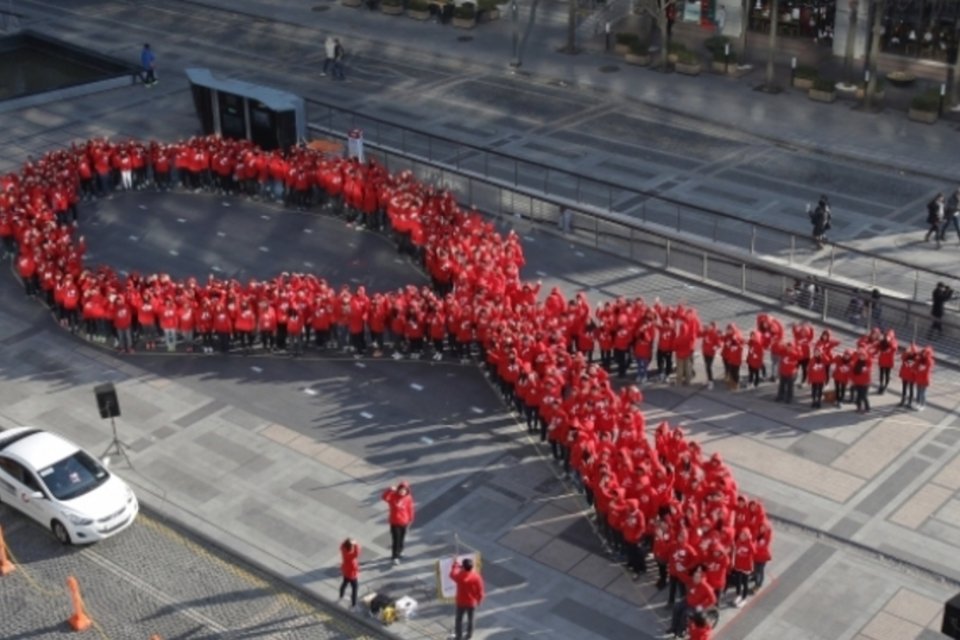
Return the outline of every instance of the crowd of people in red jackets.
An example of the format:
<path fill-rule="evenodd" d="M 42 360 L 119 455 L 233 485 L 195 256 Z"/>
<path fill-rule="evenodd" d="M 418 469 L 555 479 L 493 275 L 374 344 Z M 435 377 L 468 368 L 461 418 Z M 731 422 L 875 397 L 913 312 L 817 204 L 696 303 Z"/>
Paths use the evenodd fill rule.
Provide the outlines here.
<path fill-rule="evenodd" d="M 859 410 L 866 411 L 873 363 L 879 365 L 879 389 L 885 389 L 899 351 L 894 333 L 876 330 L 845 351 L 826 329 L 818 337 L 810 323 L 798 322 L 787 331 L 773 315 L 760 314 L 746 338 L 736 325 L 701 324 L 695 309 L 619 298 L 594 307 L 582 293 L 570 298 L 555 288 L 540 300 L 540 285 L 520 280 L 525 255 L 516 233 L 502 234 L 478 212 L 461 208 L 450 193 L 420 183 L 408 172 L 392 175 L 376 163 L 329 157 L 301 146 L 286 153 L 261 151 L 249 142 L 209 136 L 173 143 L 95 140 L 46 154 L 17 172 L 0 177 L 0 233 L 5 255 L 13 255 L 27 294 L 45 299 L 65 327 L 125 351 L 156 348 L 250 353 L 254 349 L 300 354 L 306 349 L 344 348 L 356 354 L 478 358 L 503 392 L 587 496 L 606 544 L 639 576 L 651 554 L 659 569 L 658 587 L 667 588 L 675 612 L 670 632 L 708 638 L 710 625 L 699 612 L 712 609 L 726 588 L 734 588 L 737 607 L 762 583 L 773 533 L 760 502 L 743 497 L 719 454 L 708 456 L 679 429 L 660 424 L 648 440 L 638 385 L 618 387 L 611 378 L 632 376 L 639 385 L 675 375 L 677 384 L 689 384 L 695 376 L 694 359 L 698 343 L 708 384 L 712 385 L 714 362 L 719 355 L 727 384 L 738 387 L 742 365 L 747 364 L 747 383 L 757 385 L 768 376 L 780 378 L 778 400 L 791 402 L 796 378 L 811 385 L 813 407 L 820 407 L 831 375 L 837 404 L 851 387 Z M 302 209 L 322 205 L 373 229 L 384 229 L 425 268 L 433 286 L 408 286 L 396 291 L 368 293 L 363 287 L 334 286 L 314 274 L 286 273 L 264 280 L 174 279 L 164 273 L 119 275 L 111 266 L 90 267 L 84 263 L 85 242 L 78 229 L 78 203 L 116 189 L 177 187 L 277 198 Z M 933 364 L 932 351 L 911 346 L 900 355 L 904 402 L 923 406 Z"/>

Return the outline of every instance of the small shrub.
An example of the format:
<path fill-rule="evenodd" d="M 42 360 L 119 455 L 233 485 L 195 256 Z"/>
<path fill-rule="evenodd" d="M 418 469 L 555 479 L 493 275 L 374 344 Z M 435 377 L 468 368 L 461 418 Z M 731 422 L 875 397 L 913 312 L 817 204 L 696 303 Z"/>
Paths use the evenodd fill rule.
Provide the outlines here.
<path fill-rule="evenodd" d="M 476 15 L 476 5 L 472 2 L 465 2 L 455 8 L 454 13 L 454 17 L 466 20 L 475 19 Z"/>
<path fill-rule="evenodd" d="M 940 95 L 938 89 L 931 89 L 916 95 L 911 102 L 911 108 L 920 111 L 935 112 L 939 110 Z"/>
<path fill-rule="evenodd" d="M 649 43 L 638 38 L 638 39 L 630 43 L 630 53 L 636 55 L 644 56 L 645 55 L 649 55 Z"/>
<path fill-rule="evenodd" d="M 732 44 L 729 38 L 725 36 L 714 36 L 707 39 L 704 43 L 706 48 L 713 56 L 716 60 L 717 55 L 723 56 L 726 45 L 731 45 L 731 54 L 732 52 Z"/>
<path fill-rule="evenodd" d="M 794 75 L 797 79 L 816 80 L 819 74 L 817 68 L 807 65 L 799 65 L 796 69 Z"/>
<path fill-rule="evenodd" d="M 812 87 L 813 90 L 824 92 L 834 92 L 836 89 L 836 83 L 833 79 L 817 77 L 814 80 Z"/>
<path fill-rule="evenodd" d="M 477 5 L 478 11 L 487 12 L 498 9 L 498 4 L 497 0 L 478 0 Z"/>
<path fill-rule="evenodd" d="M 682 52 L 687 50 L 686 46 L 682 43 L 678 42 L 670 42 L 668 46 L 668 53 L 678 55 Z"/>
<path fill-rule="evenodd" d="M 621 45 L 631 47 L 635 42 L 639 42 L 640 38 L 638 34 L 626 32 L 619 32 L 615 34 L 615 41 L 617 45 Z"/>
<path fill-rule="evenodd" d="M 695 65 L 700 62 L 699 58 L 696 53 L 693 52 L 686 49 L 677 52 L 677 61 L 682 64 L 689 65 Z"/>
<path fill-rule="evenodd" d="M 407 7 L 409 10 L 417 12 L 425 12 L 429 11 L 429 4 L 428 0 L 409 0 Z"/>
<path fill-rule="evenodd" d="M 729 55 L 725 55 L 724 49 L 722 48 L 718 51 L 713 51 L 713 61 L 721 63 L 727 62 L 732 65 L 737 62 L 737 57 L 735 51 L 731 49 Z"/>

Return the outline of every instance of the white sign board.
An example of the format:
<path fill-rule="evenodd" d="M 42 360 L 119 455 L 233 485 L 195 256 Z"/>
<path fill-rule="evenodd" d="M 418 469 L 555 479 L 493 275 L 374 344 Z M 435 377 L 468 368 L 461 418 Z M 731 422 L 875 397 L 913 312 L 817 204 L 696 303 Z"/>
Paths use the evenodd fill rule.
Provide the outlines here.
<path fill-rule="evenodd" d="M 454 600 L 456 593 L 456 585 L 450 577 L 450 571 L 454 560 L 451 556 L 437 561 L 437 580 L 439 596 L 440 600 Z M 458 555 L 455 562 L 459 563 L 466 559 L 472 559 L 474 566 L 473 571 L 479 571 L 481 566 L 481 557 L 479 552 L 471 552 Z"/>

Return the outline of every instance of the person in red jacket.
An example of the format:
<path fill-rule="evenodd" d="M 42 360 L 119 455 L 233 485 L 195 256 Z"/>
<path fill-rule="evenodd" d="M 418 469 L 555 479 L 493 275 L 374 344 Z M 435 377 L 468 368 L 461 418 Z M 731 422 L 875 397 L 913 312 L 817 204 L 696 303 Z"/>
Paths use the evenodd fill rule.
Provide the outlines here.
<path fill-rule="evenodd" d="M 788 404 L 793 403 L 794 390 L 796 379 L 796 374 L 799 363 L 800 354 L 799 350 L 790 341 L 782 344 L 779 349 L 780 353 L 779 368 L 779 386 L 776 401 Z"/>
<path fill-rule="evenodd" d="M 772 558 L 772 554 L 771 550 L 773 535 L 773 531 L 769 521 L 764 518 L 758 529 L 755 539 L 754 572 L 752 576 L 754 583 L 754 592 L 763 586 L 765 575 L 765 568 Z"/>
<path fill-rule="evenodd" d="M 837 355 L 835 359 L 833 371 L 833 378 L 835 387 L 836 405 L 838 408 L 842 405 L 845 399 L 846 390 L 852 376 L 853 358 L 853 354 L 849 349 L 842 354 Z"/>
<path fill-rule="evenodd" d="M 870 355 L 867 351 L 861 349 L 857 353 L 857 357 L 853 367 L 851 381 L 854 388 L 856 401 L 856 409 L 858 413 L 865 413 L 870 410 L 869 399 L 869 388 L 871 377 L 872 363 L 872 359 Z"/>
<path fill-rule="evenodd" d="M 898 406 L 903 407 L 912 408 L 913 404 L 915 387 L 916 373 L 916 363 L 919 354 L 914 343 L 911 343 L 909 347 L 904 351 L 901 357 L 901 365 L 899 370 L 899 374 L 902 384 L 901 400 Z"/>
<path fill-rule="evenodd" d="M 688 575 L 686 596 L 674 607 L 671 625 L 667 633 L 671 633 L 678 637 L 683 635 L 688 625 L 688 619 L 691 612 L 702 611 L 713 608 L 717 602 L 717 597 L 713 589 L 705 579 L 705 569 L 703 565 L 698 565 Z"/>
<path fill-rule="evenodd" d="M 878 365 L 879 371 L 878 394 L 883 394 L 889 384 L 892 370 L 894 366 L 898 349 L 898 345 L 895 333 L 893 329 L 888 329 L 881 340 L 878 346 Z"/>
<path fill-rule="evenodd" d="M 815 409 L 821 408 L 823 395 L 823 390 L 829 376 L 829 362 L 818 348 L 814 354 L 808 365 L 808 376 L 811 386 L 811 407 Z"/>
<path fill-rule="evenodd" d="M 339 592 L 339 599 L 342 600 L 348 585 L 351 587 L 351 609 L 356 608 L 357 604 L 358 581 L 359 575 L 359 557 L 361 553 L 361 547 L 358 542 L 350 538 L 346 538 L 340 546 L 341 558 L 341 568 L 342 580 Z"/>
<path fill-rule="evenodd" d="M 688 626 L 688 640 L 710 640 L 712 636 L 712 626 L 705 612 L 698 611 L 691 614 Z"/>
<path fill-rule="evenodd" d="M 754 573 L 756 548 L 749 528 L 745 527 L 738 532 L 733 551 L 733 571 L 732 576 L 733 584 L 736 590 L 736 595 L 733 605 L 737 608 L 742 607 L 748 595 L 748 579 Z"/>
<path fill-rule="evenodd" d="M 485 596 L 484 581 L 478 572 L 474 571 L 473 561 L 468 558 L 463 559 L 459 564 L 454 557 L 449 576 L 456 585 L 456 594 L 455 639 L 459 640 L 472 637 L 474 622 L 475 609 L 481 604 Z M 467 618 L 466 632 L 464 635 L 463 622 L 464 617 Z"/>
<path fill-rule="evenodd" d="M 701 332 L 701 348 L 704 361 L 708 389 L 713 388 L 713 363 L 722 342 L 719 330 L 715 322 L 711 321 Z"/>
<path fill-rule="evenodd" d="M 391 539 L 391 556 L 394 565 L 398 565 L 403 554 L 405 539 L 407 531 L 414 519 L 415 511 L 415 506 L 412 494 L 408 483 L 404 481 L 395 486 L 383 491 L 382 498 L 389 505 L 389 520 Z"/>
<path fill-rule="evenodd" d="M 932 348 L 926 345 L 920 353 L 916 361 L 916 374 L 915 378 L 916 388 L 916 410 L 921 411 L 925 408 L 926 402 L 926 395 L 927 389 L 930 385 L 934 363 L 934 356 Z"/>

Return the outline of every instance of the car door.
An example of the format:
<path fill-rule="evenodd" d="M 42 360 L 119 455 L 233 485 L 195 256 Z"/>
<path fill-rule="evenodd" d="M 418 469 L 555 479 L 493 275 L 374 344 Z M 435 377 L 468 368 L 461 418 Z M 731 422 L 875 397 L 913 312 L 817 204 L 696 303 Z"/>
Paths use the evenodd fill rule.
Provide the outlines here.
<path fill-rule="evenodd" d="M 44 493 L 34 475 L 17 461 L 0 456 L 0 489 L 4 496 L 4 503 L 17 509 L 45 526 L 48 525 L 48 517 L 49 499 L 35 497 L 36 492 Z"/>

